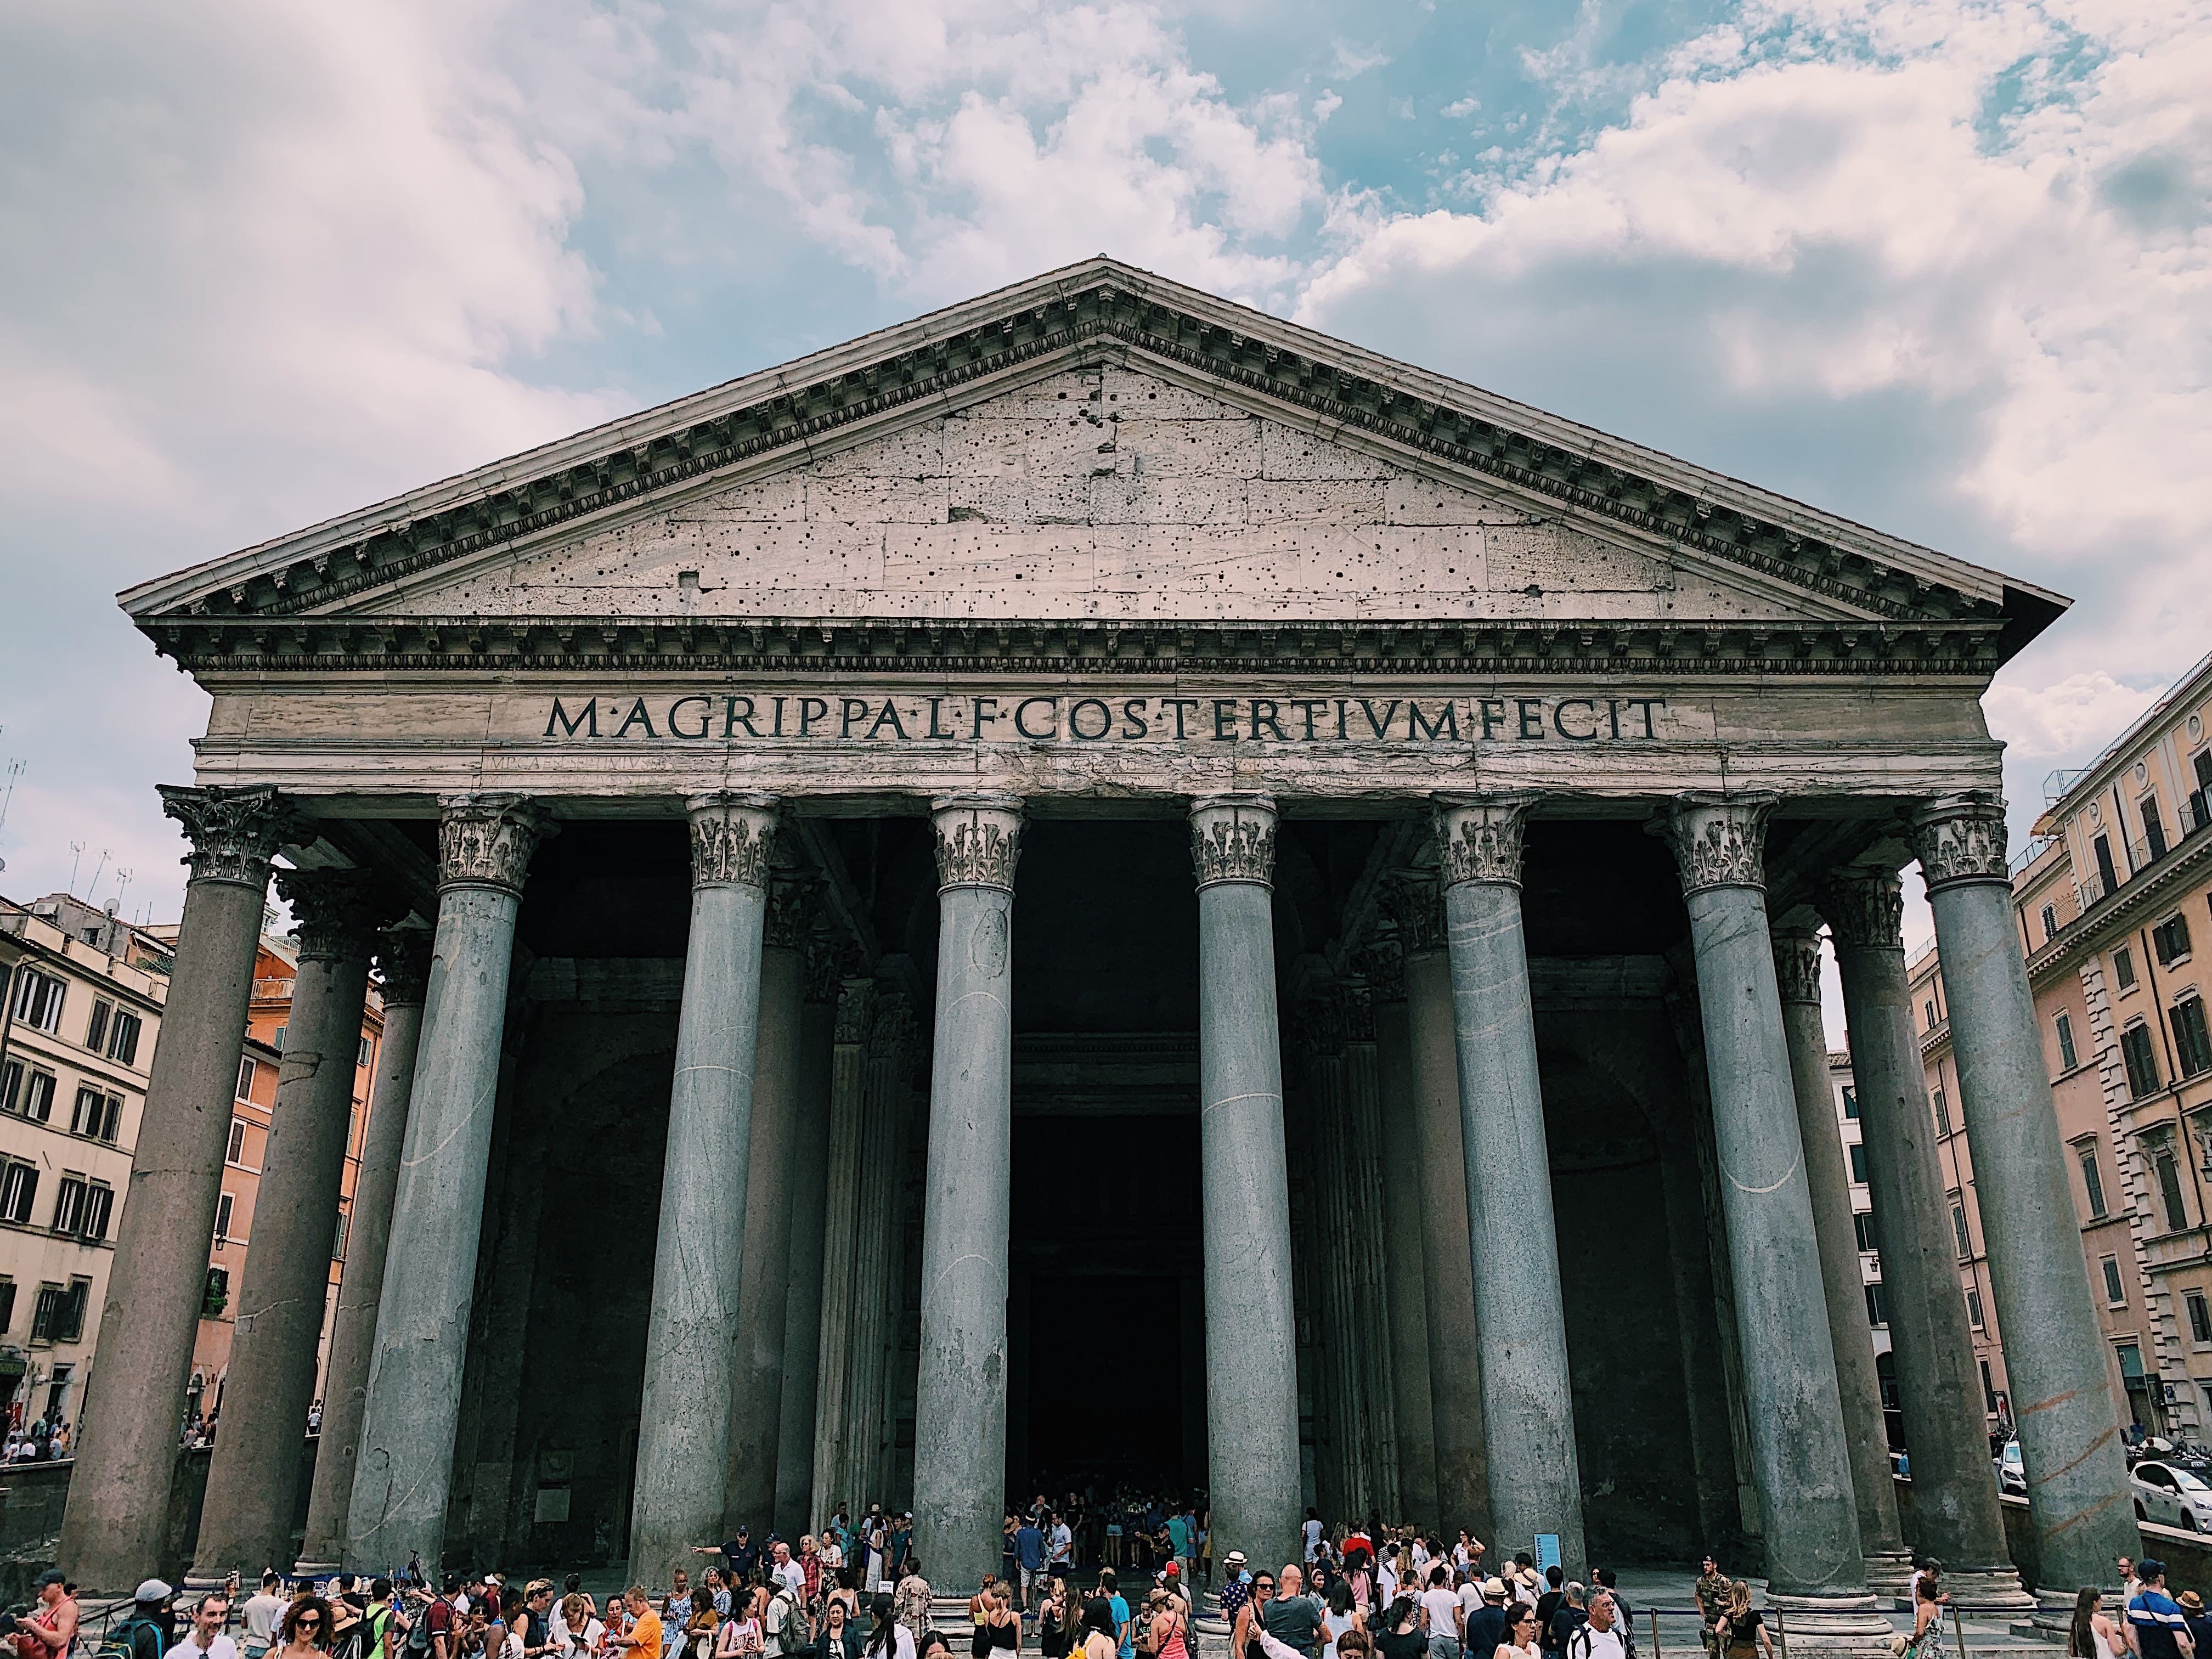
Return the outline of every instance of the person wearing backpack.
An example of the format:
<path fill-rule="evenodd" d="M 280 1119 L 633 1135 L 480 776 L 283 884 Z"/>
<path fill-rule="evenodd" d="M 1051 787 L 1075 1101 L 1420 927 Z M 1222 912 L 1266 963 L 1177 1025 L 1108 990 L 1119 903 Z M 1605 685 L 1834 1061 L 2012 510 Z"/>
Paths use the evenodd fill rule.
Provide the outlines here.
<path fill-rule="evenodd" d="M 770 1581 L 776 1586 L 763 1618 L 764 1650 L 770 1659 L 785 1659 L 810 1649 L 813 1644 L 814 1632 L 798 1596 L 787 1581 L 779 1578 Z"/>
<path fill-rule="evenodd" d="M 100 1650 L 100 1659 L 162 1659 L 172 1635 L 167 1603 L 173 1591 L 164 1581 L 150 1578 L 138 1585 L 130 1614 L 109 1631 Z"/>

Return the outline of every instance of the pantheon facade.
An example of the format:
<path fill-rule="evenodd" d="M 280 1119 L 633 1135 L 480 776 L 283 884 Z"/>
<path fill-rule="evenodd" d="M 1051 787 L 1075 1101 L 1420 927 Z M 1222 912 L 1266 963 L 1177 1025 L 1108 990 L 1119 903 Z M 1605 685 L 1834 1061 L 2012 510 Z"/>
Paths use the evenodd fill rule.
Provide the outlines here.
<path fill-rule="evenodd" d="M 1007 1492 L 1127 1486 L 1206 1495 L 1217 1552 L 1285 1559 L 1304 1509 L 1467 1528 L 1507 1551 L 1552 1534 L 1566 1562 L 1686 1559 L 1716 1541 L 1786 1598 L 1793 1641 L 1887 1650 L 1870 1591 L 1894 1591 L 1910 1545 L 1942 1558 L 1960 1601 L 2001 1607 L 2105 1578 L 2135 1541 L 2120 1449 L 2008 892 L 1999 756 L 1978 702 L 1993 672 L 2065 608 L 2033 586 L 1101 257 L 129 590 L 126 611 L 214 700 L 191 781 L 162 792 L 192 846 L 184 921 L 63 1539 L 63 1565 L 88 1586 L 133 1583 L 159 1555 L 257 933 L 271 874 L 301 927 L 295 1007 L 193 1568 L 620 1563 L 648 1584 L 738 1522 L 795 1537 L 839 1503 L 912 1504 L 926 1573 L 961 1594 L 995 1565 Z M 2027 1471 L 2037 1583 L 2008 1559 L 1905 988 L 1899 870 L 1917 858 L 1931 899 Z M 1907 1537 L 1890 1474 L 1817 1006 L 1823 927 L 1841 965 L 1914 1479 Z M 388 1018 L 311 1478 L 298 1473 L 346 1134 L 348 1054 L 373 971 Z"/>

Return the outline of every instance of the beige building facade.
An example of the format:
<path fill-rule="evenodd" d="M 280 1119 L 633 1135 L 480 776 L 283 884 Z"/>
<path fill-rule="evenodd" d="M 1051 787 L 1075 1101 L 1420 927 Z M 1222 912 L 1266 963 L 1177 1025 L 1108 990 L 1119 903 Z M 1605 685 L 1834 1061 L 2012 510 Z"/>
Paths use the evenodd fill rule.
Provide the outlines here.
<path fill-rule="evenodd" d="M 69 895 L 52 895 L 26 906 L 0 903 L 0 1405 L 15 1428 L 43 1420 L 75 1426 L 94 1361 L 114 1245 L 168 987 L 167 943 Z"/>

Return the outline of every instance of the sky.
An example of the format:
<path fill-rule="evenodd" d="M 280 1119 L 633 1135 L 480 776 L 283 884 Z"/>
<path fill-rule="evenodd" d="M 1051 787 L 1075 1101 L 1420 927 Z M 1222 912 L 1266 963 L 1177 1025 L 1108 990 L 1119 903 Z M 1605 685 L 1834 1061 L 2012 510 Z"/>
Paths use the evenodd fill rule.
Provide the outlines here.
<path fill-rule="evenodd" d="M 2048 774 L 2094 755 L 2207 647 L 2212 514 L 2212 0 L 1501 0 L 1488 5 L 1305 0 L 734 0 L 701 5 L 389 0 L 372 7 L 18 0 L 0 20 L 0 760 L 20 765 L 0 827 L 0 890 L 21 900 L 66 887 L 134 915 L 174 916 L 184 851 L 151 787 L 187 779 L 206 700 L 121 618 L 118 588 L 1099 251 L 2063 592 L 2074 611 L 2002 672 L 1986 701 L 2020 827 L 2033 817 Z"/>

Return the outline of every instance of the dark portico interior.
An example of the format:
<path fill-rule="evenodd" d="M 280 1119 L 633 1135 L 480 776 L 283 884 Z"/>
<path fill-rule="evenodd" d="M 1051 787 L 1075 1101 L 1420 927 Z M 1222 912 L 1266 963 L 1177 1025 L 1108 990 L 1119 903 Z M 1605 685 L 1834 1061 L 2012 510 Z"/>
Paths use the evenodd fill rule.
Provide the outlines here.
<path fill-rule="evenodd" d="M 689 900 L 685 831 L 677 820 L 572 821 L 541 850 L 526 891 L 450 1518 L 456 1547 L 482 1559 L 584 1563 L 623 1559 Z M 1168 818 L 1058 819 L 1041 813 L 1025 830 L 1016 898 L 1008 1485 L 1199 1486 L 1207 1464 L 1197 1101 L 1197 915 L 1185 824 Z M 1685 912 L 1667 850 L 1633 821 L 1560 819 L 1529 826 L 1523 890 L 1583 1484 L 1595 1558 L 1678 1559 L 1754 1522 Z M 1295 1255 L 1301 1432 L 1310 1500 L 1334 1516 L 1373 1490 L 1375 1420 L 1343 1421 L 1326 1379 L 1336 1346 L 1388 1338 L 1381 1282 L 1351 1285 L 1369 1312 L 1354 1331 L 1331 1331 L 1321 1282 L 1330 1268 L 1318 1191 L 1330 1158 L 1378 1154 L 1383 1205 L 1420 1203 L 1416 1150 L 1331 1130 L 1331 1060 L 1375 1035 L 1358 982 L 1363 950 L 1389 931 L 1381 897 L 1428 841 L 1413 822 L 1287 818 L 1277 848 L 1274 913 Z M 880 1192 L 896 1209 L 874 1246 L 888 1251 L 885 1367 L 875 1453 L 883 1489 L 836 1495 L 909 1504 L 937 893 L 925 819 L 802 819 L 785 846 L 820 884 L 823 933 L 839 941 L 839 970 L 911 1000 L 917 1033 L 894 1079 L 904 1118 Z"/>

